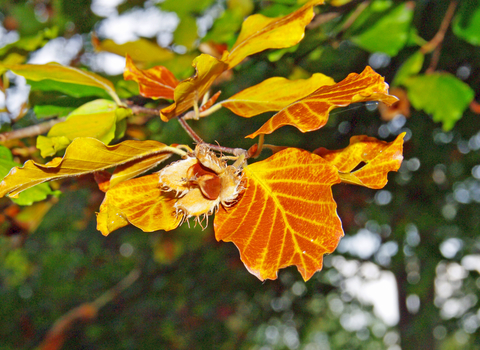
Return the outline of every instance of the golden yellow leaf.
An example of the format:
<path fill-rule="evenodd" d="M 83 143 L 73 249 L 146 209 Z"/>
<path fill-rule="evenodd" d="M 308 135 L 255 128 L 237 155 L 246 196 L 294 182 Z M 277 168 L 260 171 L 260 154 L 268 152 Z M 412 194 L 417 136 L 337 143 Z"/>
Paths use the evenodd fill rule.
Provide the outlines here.
<path fill-rule="evenodd" d="M 270 18 L 257 14 L 250 16 L 243 22 L 240 34 L 230 52 L 225 51 L 223 55 L 222 60 L 228 64 L 228 68 L 232 68 L 241 62 L 245 58 L 251 55 L 268 49 L 279 48 L 285 48 L 293 46 L 303 39 L 304 36 L 305 26 L 312 21 L 314 15 L 313 8 L 316 5 L 323 4 L 325 0 L 310 0 L 304 6 L 290 14 L 282 17 Z"/>
<path fill-rule="evenodd" d="M 245 189 L 237 203 L 230 207 L 221 206 L 215 217 L 215 232 L 217 240 L 232 241 L 240 251 L 241 259 L 249 271 L 261 280 L 276 279 L 278 270 L 295 264 L 305 281 L 310 279 L 314 273 L 322 268 L 323 255 L 334 251 L 343 233 L 341 223 L 336 212 L 336 204 L 331 193 L 331 186 L 340 182 L 337 169 L 322 158 L 309 152 L 292 148 L 288 148 L 275 154 L 266 160 L 244 167 Z"/>
<path fill-rule="evenodd" d="M 179 83 L 174 92 L 174 98 L 175 102 L 171 105 L 161 110 L 160 113 L 162 120 L 167 121 L 183 113 L 192 108 L 195 102 L 200 100 L 209 89 L 211 85 L 219 75 L 223 73 L 227 68 L 226 64 L 213 57 L 206 54 L 202 54 L 194 59 L 193 64 L 196 70 L 196 72 L 194 76 Z"/>
<path fill-rule="evenodd" d="M 182 220 L 182 215 L 176 213 L 174 206 L 176 201 L 171 194 L 162 192 L 160 188 L 158 173 L 124 181 L 106 192 L 105 198 L 100 207 L 100 211 L 97 216 L 97 228 L 102 234 L 106 236 L 111 232 L 130 223 L 145 232 L 150 232 L 160 230 L 170 231 L 176 228 Z"/>
<path fill-rule="evenodd" d="M 222 105 L 238 115 L 248 118 L 269 111 L 278 111 L 308 95 L 315 91 L 322 86 L 335 84 L 333 79 L 320 73 L 315 73 L 308 79 L 289 80 L 281 77 L 276 77 L 268 79 L 259 84 L 246 89 L 221 102 Z"/>
<path fill-rule="evenodd" d="M 371 67 L 367 66 L 361 74 L 351 73 L 342 81 L 333 85 L 326 85 L 321 87 L 311 94 L 302 99 L 291 104 L 276 114 L 271 118 L 257 131 L 246 137 L 253 138 L 260 134 L 269 134 L 281 127 L 287 125 L 292 125 L 304 132 L 314 131 L 324 126 L 328 120 L 329 112 L 334 108 L 347 106 L 352 103 L 371 101 L 379 101 L 389 104 L 396 102 L 397 98 L 388 94 L 388 84 L 384 82 L 384 78 L 375 72 Z"/>
<path fill-rule="evenodd" d="M 58 157 L 46 164 L 39 164 L 29 160 L 21 167 L 13 168 L 0 184 L 0 198 L 10 193 L 10 197 L 15 197 L 21 192 L 40 183 L 59 179 L 71 176 L 77 176 L 102 170 L 134 160 L 139 160 L 144 157 L 154 154 L 165 153 L 172 153 L 172 148 L 155 141 L 125 141 L 117 145 L 107 146 L 98 140 L 91 138 L 76 138 L 67 149 L 63 158 Z"/>

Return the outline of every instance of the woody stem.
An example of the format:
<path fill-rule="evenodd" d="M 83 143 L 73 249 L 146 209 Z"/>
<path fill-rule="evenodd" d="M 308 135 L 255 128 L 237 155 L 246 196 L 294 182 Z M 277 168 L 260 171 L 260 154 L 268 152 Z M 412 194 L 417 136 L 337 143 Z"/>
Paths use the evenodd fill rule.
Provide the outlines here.
<path fill-rule="evenodd" d="M 205 143 L 201 137 L 194 131 L 182 116 L 178 116 L 177 119 L 182 127 L 187 133 L 196 143 L 201 144 L 205 144 L 212 150 L 223 153 L 227 153 L 239 156 L 242 154 L 246 154 L 246 150 L 239 148 L 231 148 L 213 144 Z"/>

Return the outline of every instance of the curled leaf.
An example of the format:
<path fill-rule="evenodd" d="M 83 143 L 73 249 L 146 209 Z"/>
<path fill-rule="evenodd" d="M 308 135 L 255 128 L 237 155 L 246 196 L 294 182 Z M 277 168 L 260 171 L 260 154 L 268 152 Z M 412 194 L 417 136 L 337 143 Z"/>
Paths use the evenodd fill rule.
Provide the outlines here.
<path fill-rule="evenodd" d="M 166 68 L 162 66 L 158 66 L 145 70 L 138 69 L 134 64 L 131 58 L 127 54 L 126 59 L 126 65 L 124 71 L 124 79 L 136 81 L 139 85 L 139 91 L 142 96 L 149 98 L 157 99 L 161 98 L 168 99 L 173 99 L 175 87 L 179 84 L 174 75 Z"/>
<path fill-rule="evenodd" d="M 260 14 L 251 15 L 243 22 L 241 31 L 235 43 L 230 52 L 225 51 L 221 61 L 228 63 L 228 68 L 232 68 L 238 64 L 246 57 L 267 49 L 291 47 L 303 39 L 306 25 L 312 21 L 314 15 L 313 8 L 316 5 L 323 4 L 324 0 L 310 0 L 302 7 L 288 15 L 282 17 L 272 18 L 266 17 Z"/>
<path fill-rule="evenodd" d="M 276 77 L 265 80 L 261 83 L 241 91 L 221 103 L 225 107 L 229 109 L 236 114 L 248 118 L 269 111 L 279 111 L 294 102 L 299 100 L 317 90 L 320 86 L 331 85 L 335 83 L 333 79 L 320 73 L 315 73 L 311 78 L 307 79 L 290 80 L 280 77 Z"/>
<path fill-rule="evenodd" d="M 288 148 L 275 154 L 266 160 L 244 167 L 245 189 L 238 202 L 230 208 L 221 206 L 215 217 L 215 232 L 217 240 L 232 241 L 240 251 L 241 259 L 249 271 L 261 280 L 277 278 L 278 270 L 295 264 L 305 281 L 310 279 L 314 273 L 322 268 L 323 255 L 334 251 L 343 233 L 341 223 L 336 212 L 336 204 L 331 193 L 331 186 L 340 182 L 337 169 L 319 156 L 299 149 Z"/>
<path fill-rule="evenodd" d="M 163 230 L 167 231 L 175 229 L 180 223 L 182 219 L 182 214 L 177 214 L 174 207 L 175 201 L 172 194 L 165 193 L 161 191 L 160 187 L 158 173 L 128 180 L 108 190 L 103 201 L 97 216 L 97 228 L 102 234 L 106 236 L 113 231 L 130 223 L 145 232 L 150 232 L 159 230 Z"/>
<path fill-rule="evenodd" d="M 153 154 L 164 153 L 172 153 L 171 148 L 161 143 L 154 141 L 125 141 L 117 145 L 107 146 L 98 140 L 91 138 L 76 138 L 67 149 L 63 158 L 58 157 L 46 164 L 39 164 L 29 160 L 20 168 L 13 168 L 0 184 L 0 197 L 10 194 L 10 197 L 16 197 L 21 192 L 40 183 L 59 179 L 71 176 L 78 176 L 102 170 L 134 160 L 138 160 Z"/>
<path fill-rule="evenodd" d="M 163 121 L 167 121 L 183 113 L 192 108 L 195 102 L 199 101 L 208 90 L 217 77 L 227 69 L 227 65 L 215 58 L 206 54 L 202 54 L 194 59 L 193 64 L 196 70 L 196 72 L 194 76 L 179 83 L 174 92 L 174 98 L 175 102 L 171 105 L 161 110 L 160 115 Z"/>
<path fill-rule="evenodd" d="M 389 143 L 370 137 L 364 135 L 360 136 L 353 136 L 350 140 L 349 146 L 344 149 L 331 151 L 321 147 L 313 152 L 316 153 L 338 169 L 340 178 L 342 182 L 359 185 L 374 189 L 379 189 L 384 187 L 388 181 L 387 176 L 389 171 L 396 171 L 399 169 L 403 159 L 403 139 L 406 133 L 402 133 L 393 141 Z M 352 172 L 362 162 L 366 164 L 359 169 Z"/>
<path fill-rule="evenodd" d="M 281 127 L 287 125 L 292 125 L 304 132 L 314 131 L 324 126 L 328 120 L 329 112 L 334 108 L 347 106 L 352 103 L 371 101 L 381 101 L 389 105 L 397 101 L 397 98 L 388 94 L 388 84 L 384 82 L 384 78 L 375 72 L 371 67 L 367 66 L 361 74 L 351 73 L 342 81 L 333 85 L 326 85 L 321 87 L 311 94 L 302 99 L 291 104 L 276 114 L 271 118 L 257 131 L 247 136 L 249 138 L 253 138 L 260 134 L 269 134 Z"/>

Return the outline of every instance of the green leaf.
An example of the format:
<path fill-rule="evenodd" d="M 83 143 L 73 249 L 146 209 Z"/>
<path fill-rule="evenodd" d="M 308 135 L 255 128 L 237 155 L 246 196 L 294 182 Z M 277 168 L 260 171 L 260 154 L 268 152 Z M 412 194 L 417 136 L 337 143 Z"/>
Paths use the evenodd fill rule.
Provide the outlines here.
<path fill-rule="evenodd" d="M 52 191 L 50 187 L 47 183 L 43 183 L 28 189 L 20 194 L 17 198 L 11 198 L 12 201 L 19 205 L 30 205 L 35 202 L 40 201 L 46 199 L 48 195 L 55 194 L 55 195 L 59 193 L 58 191 Z M 10 151 L 7 147 L 0 145 L 0 178 L 4 178 L 10 171 L 14 167 L 20 166 L 20 164 L 13 161 L 12 155 Z"/>
<path fill-rule="evenodd" d="M 174 33 L 174 42 L 176 45 L 180 45 L 184 46 L 188 49 L 192 48 L 198 36 L 197 31 L 197 26 L 195 17 L 194 17 L 189 14 L 185 14 L 184 16 L 180 17 L 180 22 L 176 29 Z"/>
<path fill-rule="evenodd" d="M 424 55 L 421 51 L 417 51 L 406 60 L 398 70 L 393 81 L 392 86 L 403 85 L 403 82 L 408 78 L 419 73 L 423 67 L 424 59 Z"/>
<path fill-rule="evenodd" d="M 102 88 L 92 86 L 69 83 L 66 83 L 48 79 L 37 81 L 27 79 L 28 84 L 31 86 L 31 91 L 57 91 L 62 93 L 76 98 L 87 97 L 95 96 L 103 98 L 108 98 L 109 94 Z"/>
<path fill-rule="evenodd" d="M 76 137 L 93 137 L 107 144 L 114 139 L 116 130 L 116 125 L 119 115 L 121 119 L 125 118 L 129 113 L 122 108 L 117 116 L 117 105 L 112 101 L 100 99 L 87 103 L 73 111 L 64 122 L 54 125 L 50 130 L 47 136 L 39 136 L 37 139 L 37 148 L 40 149 L 42 157 L 53 156 L 57 151 L 65 149 Z"/>
<path fill-rule="evenodd" d="M 460 38 L 474 45 L 480 45 L 480 0 L 474 0 L 470 1 L 463 1 L 453 21 L 453 32 Z"/>
<path fill-rule="evenodd" d="M 162 10 L 167 11 L 172 11 L 177 13 L 181 18 L 181 14 L 188 13 L 200 13 L 207 9 L 215 0 L 184 0 L 180 1 L 178 0 L 167 0 L 159 5 Z"/>
<path fill-rule="evenodd" d="M 410 35 L 410 28 L 413 17 L 413 7 L 407 3 L 403 3 L 386 12 L 380 19 L 361 33 L 350 38 L 353 43 L 370 52 L 383 52 L 390 56 L 396 56 L 401 49 L 405 46 Z"/>
<path fill-rule="evenodd" d="M 468 106 L 474 97 L 474 92 L 469 86 L 452 75 L 447 73 L 433 73 L 435 74 L 413 76 L 404 81 L 404 85 L 407 87 L 408 97 L 413 106 L 418 110 L 422 110 L 432 115 L 434 122 L 443 122 L 443 129 L 447 131 L 453 128 L 456 122 L 461 118 L 464 111 Z"/>

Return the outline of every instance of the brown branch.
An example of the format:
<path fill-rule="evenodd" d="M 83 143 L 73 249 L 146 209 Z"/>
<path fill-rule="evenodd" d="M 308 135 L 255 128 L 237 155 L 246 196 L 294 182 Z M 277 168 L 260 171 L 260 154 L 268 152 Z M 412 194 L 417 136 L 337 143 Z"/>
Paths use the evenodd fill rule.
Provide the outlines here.
<path fill-rule="evenodd" d="M 140 277 L 140 272 L 138 269 L 134 269 L 114 287 L 106 292 L 94 301 L 90 302 L 84 303 L 68 312 L 55 321 L 54 325 L 51 327 L 42 343 L 38 347 L 39 350 L 57 350 L 61 348 L 67 338 L 69 330 L 76 321 L 89 321 L 95 318 L 98 314 L 98 310 L 119 295 L 124 290 L 133 284 Z"/>
<path fill-rule="evenodd" d="M 182 116 L 178 116 L 177 119 L 183 128 L 187 133 L 195 142 L 199 144 L 203 144 L 207 145 L 210 149 L 218 152 L 232 154 L 238 156 L 243 154 L 247 155 L 247 151 L 243 149 L 239 148 L 234 148 L 226 147 L 214 144 L 210 144 L 203 141 L 203 140 L 190 126 Z"/>
<path fill-rule="evenodd" d="M 427 54 L 433 52 L 430 64 L 426 72 L 429 73 L 434 72 L 438 63 L 441 51 L 441 45 L 455 13 L 456 8 L 458 3 L 456 0 L 451 0 L 441 24 L 439 30 L 432 39 L 421 47 L 420 50 L 423 54 Z"/>
<path fill-rule="evenodd" d="M 159 114 L 159 110 L 162 108 L 147 108 L 142 106 L 134 105 L 129 105 L 129 107 L 132 111 L 134 115 L 143 114 L 151 115 L 154 116 L 158 116 Z"/>
<path fill-rule="evenodd" d="M 0 134 L 0 142 L 3 142 L 9 140 L 24 138 L 36 136 L 44 133 L 50 130 L 53 126 L 66 120 L 66 118 L 56 118 L 58 119 L 53 119 L 46 122 L 16 130 L 11 131 Z"/>

